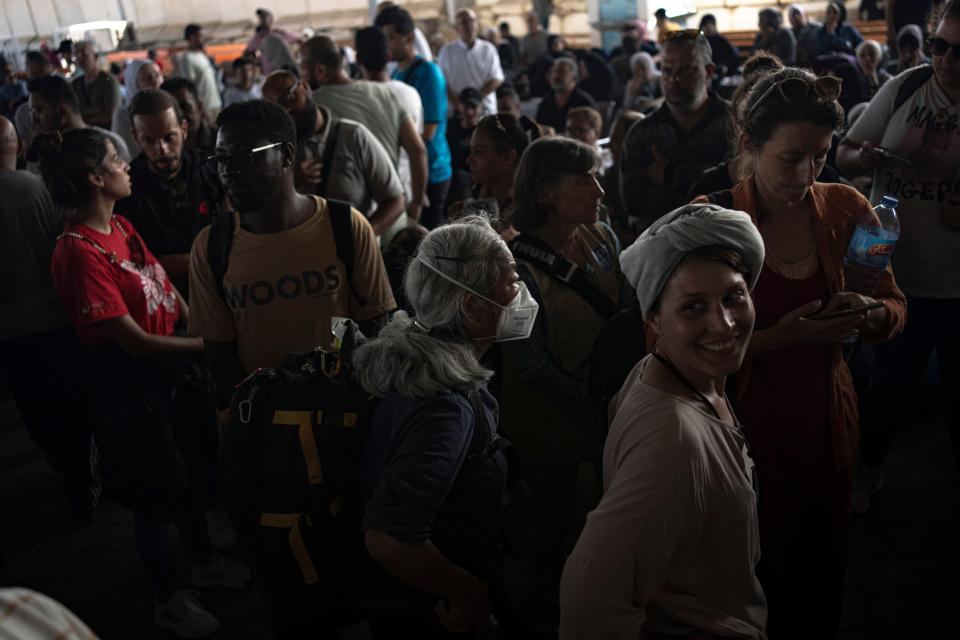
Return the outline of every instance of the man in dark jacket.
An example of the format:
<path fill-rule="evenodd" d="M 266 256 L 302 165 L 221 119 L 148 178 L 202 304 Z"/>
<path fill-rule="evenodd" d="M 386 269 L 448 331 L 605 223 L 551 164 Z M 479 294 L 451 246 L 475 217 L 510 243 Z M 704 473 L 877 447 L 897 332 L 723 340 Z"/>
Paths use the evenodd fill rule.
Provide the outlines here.
<path fill-rule="evenodd" d="M 562 133 L 566 130 L 567 114 L 571 108 L 586 106 L 596 109 L 596 104 L 592 97 L 577 86 L 579 73 L 579 68 L 576 59 L 565 57 L 559 57 L 554 63 L 548 75 L 550 89 L 537 108 L 536 119 L 538 123 L 552 127 L 558 133 Z"/>
<path fill-rule="evenodd" d="M 711 47 L 713 62 L 717 69 L 717 76 L 723 76 L 735 73 L 740 65 L 740 56 L 738 48 L 732 44 L 729 40 L 718 32 L 715 15 L 706 13 L 701 19 L 699 28 L 707 39 Z"/>
<path fill-rule="evenodd" d="M 709 91 L 715 69 L 709 44 L 704 36 L 695 31 L 683 31 L 668 38 L 664 43 L 661 81 L 665 102 L 650 116 L 635 123 L 628 132 L 622 147 L 620 167 L 620 193 L 634 231 L 641 232 L 663 215 L 686 202 L 686 195 L 690 187 L 703 171 L 722 160 L 727 154 L 727 137 L 725 129 L 730 105 Z"/>
<path fill-rule="evenodd" d="M 758 22 L 759 32 L 755 40 L 753 48 L 754 52 L 764 50 L 778 56 L 785 65 L 790 66 L 796 64 L 797 42 L 793 32 L 782 25 L 782 16 L 778 10 L 767 8 L 759 12 Z"/>
<path fill-rule="evenodd" d="M 147 88 L 135 94 L 130 106 L 134 134 L 143 151 L 131 162 L 132 195 L 116 203 L 116 212 L 130 219 L 150 249 L 157 257 L 180 292 L 187 297 L 189 256 L 195 236 L 211 222 L 211 216 L 223 206 L 224 194 L 216 172 L 205 166 L 205 151 L 185 149 L 188 126 L 176 100 L 167 92 Z"/>

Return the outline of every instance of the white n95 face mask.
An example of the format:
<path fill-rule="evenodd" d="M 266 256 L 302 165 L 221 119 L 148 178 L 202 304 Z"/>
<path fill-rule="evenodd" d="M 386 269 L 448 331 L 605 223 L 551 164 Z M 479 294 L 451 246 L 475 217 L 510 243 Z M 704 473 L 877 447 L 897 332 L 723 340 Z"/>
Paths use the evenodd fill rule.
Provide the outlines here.
<path fill-rule="evenodd" d="M 539 306 L 523 282 L 519 282 L 519 292 L 507 306 L 503 306 L 478 294 L 474 294 L 501 308 L 501 313 L 498 321 L 497 332 L 493 342 L 500 342 L 525 339 L 530 336 L 537 316 Z"/>
<path fill-rule="evenodd" d="M 534 326 L 539 306 L 523 282 L 519 282 L 519 291 L 507 306 L 502 305 L 479 293 L 447 275 L 425 260 L 418 256 L 417 260 L 439 276 L 501 309 L 498 321 L 496 335 L 478 338 L 474 340 L 486 340 L 492 338 L 494 342 L 500 342 L 525 339 L 529 337 Z"/>

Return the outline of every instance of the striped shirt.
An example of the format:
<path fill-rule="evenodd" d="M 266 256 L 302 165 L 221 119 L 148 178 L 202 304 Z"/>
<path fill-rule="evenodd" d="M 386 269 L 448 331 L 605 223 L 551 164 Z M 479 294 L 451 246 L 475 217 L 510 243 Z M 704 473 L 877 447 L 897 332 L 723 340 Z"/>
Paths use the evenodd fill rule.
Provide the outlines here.
<path fill-rule="evenodd" d="M 635 123 L 628 132 L 623 143 L 620 166 L 620 190 L 624 208 L 637 232 L 643 231 L 660 217 L 685 203 L 687 194 L 693 183 L 708 169 L 725 159 L 727 152 L 726 126 L 730 104 L 711 93 L 707 109 L 699 122 L 690 131 L 684 131 L 674 118 L 665 103 L 650 116 Z M 654 160 L 651 149 L 654 145 L 668 158 L 663 185 L 650 184 L 646 175 L 647 168 Z"/>

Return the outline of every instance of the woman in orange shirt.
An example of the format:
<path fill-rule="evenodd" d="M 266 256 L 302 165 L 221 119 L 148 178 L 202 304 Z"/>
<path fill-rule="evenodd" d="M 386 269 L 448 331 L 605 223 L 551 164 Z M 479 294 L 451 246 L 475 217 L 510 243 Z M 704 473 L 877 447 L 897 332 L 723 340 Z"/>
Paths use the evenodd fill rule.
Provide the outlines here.
<path fill-rule="evenodd" d="M 906 311 L 905 298 L 898 288 L 888 267 L 871 298 L 845 290 L 842 259 L 861 216 L 872 209 L 869 202 L 850 186 L 814 182 L 829 153 L 832 135 L 844 125 L 844 113 L 837 100 L 841 84 L 834 78 L 817 78 L 806 71 L 788 67 L 761 80 L 750 94 L 745 109 L 739 146 L 751 174 L 729 191 L 712 194 L 709 199 L 749 214 L 762 234 L 766 251 L 765 265 L 753 294 L 756 311 L 755 333 L 742 369 L 736 377 L 737 414 L 747 429 L 759 473 L 759 512 L 761 559 L 758 573 L 769 603 L 769 638 L 826 638 L 836 636 L 840 619 L 853 453 L 859 440 L 856 397 L 849 369 L 842 356 L 841 342 L 856 335 L 873 342 L 885 341 L 903 329 Z M 816 320 L 816 314 L 881 301 L 883 308 L 831 320 Z"/>

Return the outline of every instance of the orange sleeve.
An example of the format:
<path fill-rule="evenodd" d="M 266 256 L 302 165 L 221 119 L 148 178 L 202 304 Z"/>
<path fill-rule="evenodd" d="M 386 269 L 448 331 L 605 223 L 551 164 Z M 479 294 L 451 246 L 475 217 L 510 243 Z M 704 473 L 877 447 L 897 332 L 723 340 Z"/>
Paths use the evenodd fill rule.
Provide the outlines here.
<path fill-rule="evenodd" d="M 865 341 L 872 343 L 884 342 L 891 339 L 903 331 L 906 323 L 907 313 L 906 297 L 896 284 L 891 267 L 888 265 L 884 273 L 882 274 L 873 297 L 884 303 L 888 312 L 887 325 L 881 333 L 864 337 Z"/>

